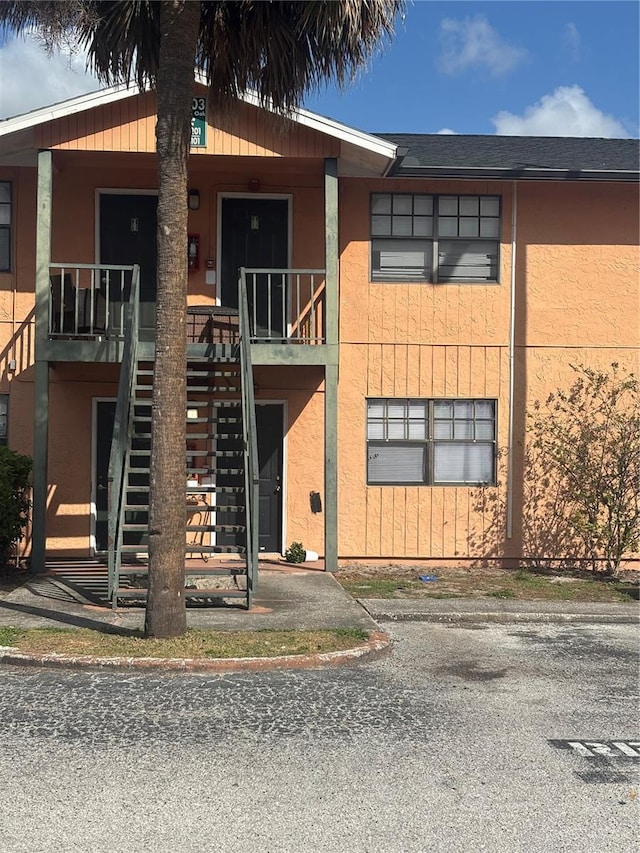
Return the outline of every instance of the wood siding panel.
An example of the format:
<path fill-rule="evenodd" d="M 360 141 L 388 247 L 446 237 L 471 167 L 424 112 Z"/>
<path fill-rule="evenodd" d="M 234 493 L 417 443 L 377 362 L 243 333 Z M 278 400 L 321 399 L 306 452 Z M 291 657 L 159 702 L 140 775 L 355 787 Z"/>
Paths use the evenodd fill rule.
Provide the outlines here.
<path fill-rule="evenodd" d="M 101 151 L 116 151 L 138 153 L 155 153 L 155 94 L 145 93 L 57 119 L 39 126 L 35 129 L 36 147 L 66 150 Z M 195 156 L 206 154 L 241 156 L 314 158 L 337 157 L 340 153 L 340 142 L 315 130 L 285 119 L 277 119 L 248 104 L 241 104 L 236 114 L 218 118 L 215 125 L 207 125 L 207 148 L 194 148 L 191 153 Z"/>
<path fill-rule="evenodd" d="M 348 496 L 342 502 L 339 551 L 343 557 L 438 559 L 470 557 L 470 541 L 477 550 L 483 540 L 485 526 L 489 525 L 480 508 L 482 490 L 464 487 L 408 486 L 366 486 L 366 407 L 360 403 L 364 397 L 456 398 L 493 397 L 498 399 L 499 446 L 507 440 L 504 431 L 508 409 L 508 352 L 506 348 L 467 345 L 389 344 L 343 345 L 341 360 L 339 460 L 342 488 L 348 489 Z M 361 542 L 364 550 L 359 552 L 355 544 Z"/>

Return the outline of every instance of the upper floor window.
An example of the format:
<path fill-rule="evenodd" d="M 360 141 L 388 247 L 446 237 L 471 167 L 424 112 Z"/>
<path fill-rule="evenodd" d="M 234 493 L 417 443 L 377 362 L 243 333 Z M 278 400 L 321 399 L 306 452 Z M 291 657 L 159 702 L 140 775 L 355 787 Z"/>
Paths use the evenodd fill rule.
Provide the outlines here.
<path fill-rule="evenodd" d="M 441 195 L 373 193 L 371 197 L 371 276 L 373 281 L 405 281 L 450 282 L 455 283 L 497 281 L 500 237 L 500 198 L 495 196 Z"/>
<path fill-rule="evenodd" d="M 5 272 L 10 271 L 11 267 L 11 183 L 7 181 L 0 181 L 0 272 Z"/>
<path fill-rule="evenodd" d="M 496 401 L 489 399 L 419 399 L 383 398 L 367 400 L 367 483 L 382 485 L 486 485 L 495 483 L 496 433 Z"/>

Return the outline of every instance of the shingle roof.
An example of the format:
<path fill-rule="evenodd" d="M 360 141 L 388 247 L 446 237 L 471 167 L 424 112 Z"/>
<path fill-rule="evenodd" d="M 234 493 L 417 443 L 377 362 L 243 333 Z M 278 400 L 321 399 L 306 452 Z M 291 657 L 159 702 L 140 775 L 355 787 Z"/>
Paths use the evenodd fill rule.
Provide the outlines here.
<path fill-rule="evenodd" d="M 517 178 L 553 177 L 561 179 L 600 178 L 635 180 L 640 172 L 640 139 L 609 139 L 562 137 L 531 137 L 474 135 L 382 133 L 377 135 L 408 151 L 403 159 L 395 165 L 391 173 L 395 175 L 459 175 Z"/>

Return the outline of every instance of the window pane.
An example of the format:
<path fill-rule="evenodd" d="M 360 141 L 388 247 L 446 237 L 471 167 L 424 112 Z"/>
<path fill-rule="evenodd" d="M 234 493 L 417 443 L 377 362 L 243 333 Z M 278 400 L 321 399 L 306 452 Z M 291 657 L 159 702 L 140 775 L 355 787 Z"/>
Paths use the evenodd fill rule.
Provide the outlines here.
<path fill-rule="evenodd" d="M 492 237 L 499 238 L 500 224 L 499 219 L 480 219 L 480 236 L 485 237 Z"/>
<path fill-rule="evenodd" d="M 368 449 L 368 483 L 425 483 L 426 445 L 392 444 L 369 444 Z"/>
<path fill-rule="evenodd" d="M 474 438 L 473 431 L 473 421 L 455 421 L 454 426 L 454 438 L 457 440 L 472 439 Z"/>
<path fill-rule="evenodd" d="M 0 270 L 6 271 L 10 269 L 10 232 L 8 228 L 0 228 Z"/>
<path fill-rule="evenodd" d="M 373 194 L 372 199 L 372 213 L 378 213 L 382 214 L 387 213 L 391 213 L 391 196 L 388 194 Z"/>
<path fill-rule="evenodd" d="M 442 442 L 434 445 L 434 483 L 491 483 L 493 479 L 493 444 L 469 444 L 454 442 Z"/>
<path fill-rule="evenodd" d="M 434 417 L 439 418 L 449 418 L 453 417 L 453 405 L 451 401 L 436 400 L 434 403 Z"/>
<path fill-rule="evenodd" d="M 434 439 L 453 439 L 453 423 L 450 421 L 434 421 Z"/>
<path fill-rule="evenodd" d="M 460 218 L 459 231 L 460 236 L 469 237 L 477 237 L 479 233 L 479 220 L 475 218 Z"/>
<path fill-rule="evenodd" d="M 396 194 L 392 196 L 393 202 L 393 215 L 401 214 L 406 215 L 411 215 L 413 211 L 413 199 L 411 195 L 400 195 Z"/>
<path fill-rule="evenodd" d="M 406 412 L 406 406 L 404 401 L 400 402 L 390 400 L 388 403 L 388 417 L 393 418 L 400 418 L 404 419 Z"/>
<path fill-rule="evenodd" d="M 373 215 L 371 223 L 371 232 L 373 236 L 389 236 L 391 233 L 391 216 Z"/>
<path fill-rule="evenodd" d="M 403 420 L 390 420 L 388 423 L 388 431 L 387 438 L 390 439 L 402 440 L 406 438 L 406 422 Z"/>
<path fill-rule="evenodd" d="M 458 218 L 446 218 L 440 217 L 438 225 L 439 234 L 445 237 L 458 236 Z"/>
<path fill-rule="evenodd" d="M 481 418 L 492 419 L 494 416 L 494 401 L 488 400 L 475 400 L 475 411 L 476 417 Z"/>
<path fill-rule="evenodd" d="M 408 415 L 410 419 L 426 419 L 427 415 L 427 403 L 417 400 L 410 400 L 408 404 Z"/>
<path fill-rule="evenodd" d="M 367 407 L 368 417 L 371 418 L 382 418 L 384 415 L 384 402 L 380 400 L 370 400 Z"/>
<path fill-rule="evenodd" d="M 10 225 L 10 207 L 5 204 L 0 204 L 0 225 Z"/>
<path fill-rule="evenodd" d="M 426 421 L 408 421 L 408 438 L 414 440 L 427 439 L 426 428 Z"/>
<path fill-rule="evenodd" d="M 473 401 L 465 400 L 458 400 L 454 402 L 455 418 L 473 418 Z"/>
<path fill-rule="evenodd" d="M 382 421 L 373 421 L 369 420 L 367 428 L 367 437 L 370 439 L 379 439 L 381 440 L 385 438 L 384 433 L 384 426 Z"/>
<path fill-rule="evenodd" d="M 0 395 L 0 445 L 7 445 L 8 427 L 8 407 L 9 395 Z"/>
<path fill-rule="evenodd" d="M 475 434 L 475 438 L 480 439 L 486 439 L 493 440 L 495 437 L 495 429 L 493 421 L 476 421 Z"/>
<path fill-rule="evenodd" d="M 471 240 L 459 240 L 455 241 L 441 240 L 439 244 L 439 268 L 438 277 L 440 281 L 497 281 L 497 243 L 489 241 Z"/>
<path fill-rule="evenodd" d="M 483 216 L 494 216 L 498 217 L 500 212 L 499 203 L 499 197 L 485 196 L 480 198 L 480 214 Z"/>
<path fill-rule="evenodd" d="M 458 196 L 442 196 L 439 200 L 438 210 L 440 215 L 457 216 L 458 212 Z"/>
<path fill-rule="evenodd" d="M 10 182 L 0 182 L 0 203 L 10 203 L 11 199 L 11 186 Z"/>
<path fill-rule="evenodd" d="M 399 239 L 378 239 L 372 240 L 372 273 L 374 280 L 429 280 L 431 276 L 432 262 L 432 245 L 430 241 L 424 240 Z"/>
<path fill-rule="evenodd" d="M 414 196 L 414 214 L 431 216 L 433 212 L 433 198 L 430 196 L 417 195 L 419 196 Z"/>
<path fill-rule="evenodd" d="M 392 222 L 392 232 L 393 236 L 412 236 L 412 218 L 409 216 L 394 216 Z"/>
<path fill-rule="evenodd" d="M 414 217 L 413 224 L 413 232 L 414 236 L 432 236 L 433 232 L 433 222 L 431 218 L 420 216 L 422 217 Z"/>
<path fill-rule="evenodd" d="M 461 197 L 459 201 L 459 212 L 461 216 L 478 216 L 479 210 L 479 197 Z"/>

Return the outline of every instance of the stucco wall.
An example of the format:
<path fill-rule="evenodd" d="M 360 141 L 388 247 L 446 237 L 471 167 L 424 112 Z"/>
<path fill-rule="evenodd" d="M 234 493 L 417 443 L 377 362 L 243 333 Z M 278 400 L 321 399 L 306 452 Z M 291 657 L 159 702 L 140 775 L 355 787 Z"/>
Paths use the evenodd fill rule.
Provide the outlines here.
<path fill-rule="evenodd" d="M 514 537 L 505 538 L 506 462 L 503 456 L 508 446 L 512 185 L 493 182 L 381 181 L 343 180 L 340 203 L 341 277 L 341 346 L 339 430 L 340 508 L 339 553 L 341 557 L 451 559 L 522 555 L 523 459 L 527 412 L 535 401 L 572 382 L 571 363 L 606 369 L 614 360 L 633 370 L 639 370 L 640 312 L 638 282 L 638 186 L 615 184 L 519 183 L 517 204 L 514 431 Z M 372 283 L 369 279 L 369 198 L 372 191 L 495 194 L 503 196 L 499 284 Z M 366 486 L 366 397 L 484 397 L 497 399 L 498 486 L 485 488 Z"/>

